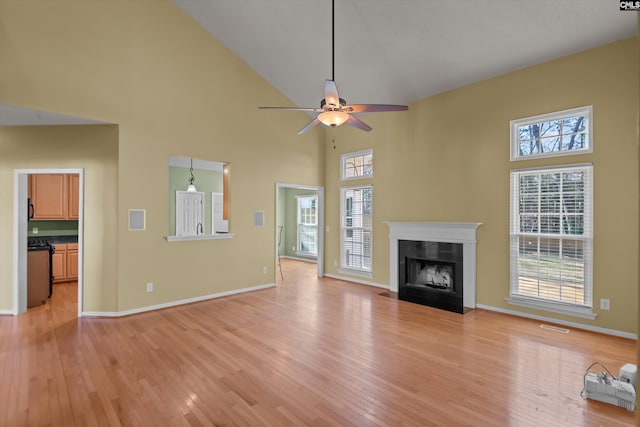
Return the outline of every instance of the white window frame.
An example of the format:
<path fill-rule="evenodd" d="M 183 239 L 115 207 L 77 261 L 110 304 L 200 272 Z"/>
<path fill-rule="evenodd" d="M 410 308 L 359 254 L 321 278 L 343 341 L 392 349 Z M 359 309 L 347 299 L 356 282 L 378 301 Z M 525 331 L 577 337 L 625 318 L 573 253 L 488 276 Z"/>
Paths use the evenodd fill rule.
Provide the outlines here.
<path fill-rule="evenodd" d="M 585 318 L 596 319 L 596 314 L 592 312 L 593 303 L 593 167 L 590 163 L 539 168 L 511 170 L 510 225 L 510 263 L 511 267 L 510 282 L 510 297 L 506 300 L 511 304 Z M 583 246 L 583 266 L 584 304 L 577 304 L 523 294 L 519 292 L 519 277 L 520 243 L 522 238 L 530 237 L 535 243 L 544 238 L 559 239 L 562 246 L 562 241 L 581 241 Z M 540 229 L 526 232 L 521 230 L 520 193 L 520 177 L 528 175 L 575 172 L 584 172 L 584 204 L 583 223 L 583 234 L 576 235 L 563 232 L 562 217 L 567 213 L 561 212 L 559 233 L 543 233 Z M 533 216 L 538 215 L 542 219 L 544 212 L 539 204 L 537 210 L 532 212 Z M 562 269 L 559 269 L 560 279 L 562 281 Z M 541 265 L 538 263 L 538 273 Z M 542 225 L 542 220 L 537 222 Z M 544 193 L 538 192 L 539 196 Z"/>
<path fill-rule="evenodd" d="M 343 154 L 340 159 L 341 169 L 341 180 L 345 181 L 363 179 L 368 179 L 373 178 L 373 149 L 368 149 L 355 152 Z M 364 157 L 367 156 L 371 156 L 371 173 L 367 175 L 363 175 L 350 177 L 347 177 L 347 170 L 349 167 L 349 161 L 355 159 L 359 157 Z"/>
<path fill-rule="evenodd" d="M 510 121 L 510 157 L 511 161 L 525 160 L 539 158 L 543 158 L 590 153 L 593 151 L 593 132 L 592 105 L 571 109 L 514 120 Z M 532 124 L 564 119 L 577 116 L 585 116 L 587 123 L 585 131 L 587 136 L 585 148 L 571 150 L 547 152 L 528 155 L 520 155 L 520 147 L 518 133 L 518 128 Z"/>
<path fill-rule="evenodd" d="M 318 195 L 302 195 L 296 197 L 297 225 L 296 230 L 296 254 L 307 257 L 317 257 L 318 253 Z M 300 230 L 301 226 L 308 227 L 315 227 L 315 247 L 316 251 L 314 252 L 303 251 L 301 247 L 301 234 Z M 315 200 L 315 213 L 314 215 L 315 223 L 308 223 L 304 222 L 301 213 L 301 202 L 307 199 Z"/>
<path fill-rule="evenodd" d="M 342 273 L 372 278 L 373 262 L 373 185 L 372 184 L 344 187 L 340 187 L 340 254 L 340 267 L 339 271 Z M 350 190 L 364 190 L 367 189 L 371 191 L 371 226 L 355 226 L 353 223 L 349 226 L 347 226 L 346 208 L 347 204 L 346 192 Z M 348 231 L 360 231 L 369 233 L 370 237 L 370 258 L 369 267 L 356 267 L 347 264 L 347 253 L 346 240 Z M 364 239 L 361 243 L 364 248 Z M 352 233 L 352 238 L 357 233 Z"/>

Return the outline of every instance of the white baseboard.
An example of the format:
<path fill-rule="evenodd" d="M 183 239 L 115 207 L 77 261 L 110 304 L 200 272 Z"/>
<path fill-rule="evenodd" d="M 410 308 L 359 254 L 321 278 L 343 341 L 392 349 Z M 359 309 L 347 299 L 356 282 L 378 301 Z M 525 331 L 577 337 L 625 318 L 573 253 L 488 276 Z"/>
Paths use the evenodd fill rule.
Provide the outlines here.
<path fill-rule="evenodd" d="M 233 290 L 197 297 L 160 304 L 116 312 L 88 311 L 82 312 L 81 317 L 121 317 L 166 308 L 203 301 L 233 295 L 264 289 L 275 287 L 275 283 L 271 283 L 242 289 Z"/>
<path fill-rule="evenodd" d="M 0 310 L 0 315 L 15 315 L 16 313 L 12 310 Z"/>
<path fill-rule="evenodd" d="M 389 285 L 382 284 L 375 282 L 368 281 L 350 277 L 347 277 L 325 273 L 323 277 L 327 277 L 343 281 L 356 283 L 375 287 L 384 289 L 389 291 Z"/>
<path fill-rule="evenodd" d="M 583 324 L 575 322 L 567 321 L 545 316 L 538 315 L 529 313 L 481 304 L 476 304 L 476 308 L 486 309 L 485 310 L 498 312 L 511 315 L 533 319 L 572 327 L 577 329 L 581 329 L 629 339 L 637 340 L 637 334 L 605 328 Z"/>

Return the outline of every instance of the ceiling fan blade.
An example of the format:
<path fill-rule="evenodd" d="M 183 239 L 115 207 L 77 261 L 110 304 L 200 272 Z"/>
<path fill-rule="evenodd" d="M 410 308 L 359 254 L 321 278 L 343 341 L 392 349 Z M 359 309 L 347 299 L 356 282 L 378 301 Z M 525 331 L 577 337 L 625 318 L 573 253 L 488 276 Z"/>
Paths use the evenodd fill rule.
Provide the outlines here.
<path fill-rule="evenodd" d="M 337 87 L 334 81 L 327 79 L 325 83 L 325 102 L 327 107 L 336 108 L 340 107 L 340 100 L 338 92 Z"/>
<path fill-rule="evenodd" d="M 303 107 L 257 107 L 260 109 L 284 110 L 298 111 L 315 112 L 321 112 L 325 111 L 321 108 Z"/>
<path fill-rule="evenodd" d="M 316 118 L 310 122 L 303 128 L 298 132 L 299 135 L 302 134 L 308 130 L 312 127 L 322 122 L 317 118 Z"/>
<path fill-rule="evenodd" d="M 351 113 L 370 112 L 379 112 L 400 111 L 404 111 L 408 110 L 408 106 L 402 105 L 376 104 L 355 104 L 351 105 L 347 105 L 343 107 L 343 111 L 346 111 Z"/>
<path fill-rule="evenodd" d="M 345 123 L 358 128 L 367 132 L 372 130 L 372 128 L 358 118 L 350 114 L 349 113 L 349 117 Z"/>

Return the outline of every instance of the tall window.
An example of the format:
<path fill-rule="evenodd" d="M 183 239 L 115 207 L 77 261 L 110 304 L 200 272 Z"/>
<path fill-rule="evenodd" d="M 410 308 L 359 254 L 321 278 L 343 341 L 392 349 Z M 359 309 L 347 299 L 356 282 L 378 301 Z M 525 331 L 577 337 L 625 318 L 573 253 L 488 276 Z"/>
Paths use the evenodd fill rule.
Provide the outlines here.
<path fill-rule="evenodd" d="M 593 214 L 592 165 L 580 165 L 542 169 L 515 170 L 511 173 L 511 303 L 592 318 L 592 264 Z"/>
<path fill-rule="evenodd" d="M 302 255 L 311 256 L 317 256 L 317 196 L 298 196 L 297 201 L 297 252 Z"/>
<path fill-rule="evenodd" d="M 511 121 L 511 160 L 518 160 L 534 158 L 583 153 L 592 151 L 591 130 L 591 124 L 592 108 L 589 106 L 517 120 Z"/>
<path fill-rule="evenodd" d="M 342 187 L 341 192 L 341 268 L 368 273 L 372 271 L 372 234 L 373 216 L 372 201 L 373 189 L 372 185 L 353 187 Z"/>
<path fill-rule="evenodd" d="M 341 156 L 341 180 L 347 180 L 369 178 L 373 178 L 373 149 L 366 150 L 345 154 Z"/>

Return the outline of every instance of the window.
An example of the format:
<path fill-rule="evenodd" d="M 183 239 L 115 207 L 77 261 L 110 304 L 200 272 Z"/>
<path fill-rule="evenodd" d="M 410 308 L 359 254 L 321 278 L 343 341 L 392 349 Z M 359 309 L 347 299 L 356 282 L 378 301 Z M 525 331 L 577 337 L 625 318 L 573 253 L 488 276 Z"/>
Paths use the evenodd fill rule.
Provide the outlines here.
<path fill-rule="evenodd" d="M 341 180 L 347 180 L 369 178 L 373 178 L 373 150 L 369 149 L 363 151 L 345 154 L 341 156 Z"/>
<path fill-rule="evenodd" d="M 592 152 L 591 124 L 592 106 L 580 108 L 511 121 L 511 160 L 515 160 Z"/>
<path fill-rule="evenodd" d="M 373 187 L 368 185 L 356 187 L 345 187 L 341 189 L 341 268 L 367 273 L 372 272 L 372 226 L 373 218 L 372 201 Z"/>
<path fill-rule="evenodd" d="M 298 196 L 297 201 L 297 252 L 302 255 L 317 257 L 317 196 Z"/>
<path fill-rule="evenodd" d="M 596 318 L 592 311 L 592 240 L 593 236 L 592 205 L 592 165 L 580 165 L 554 168 L 511 171 L 511 295 L 508 302 L 520 305 L 590 318 Z"/>

